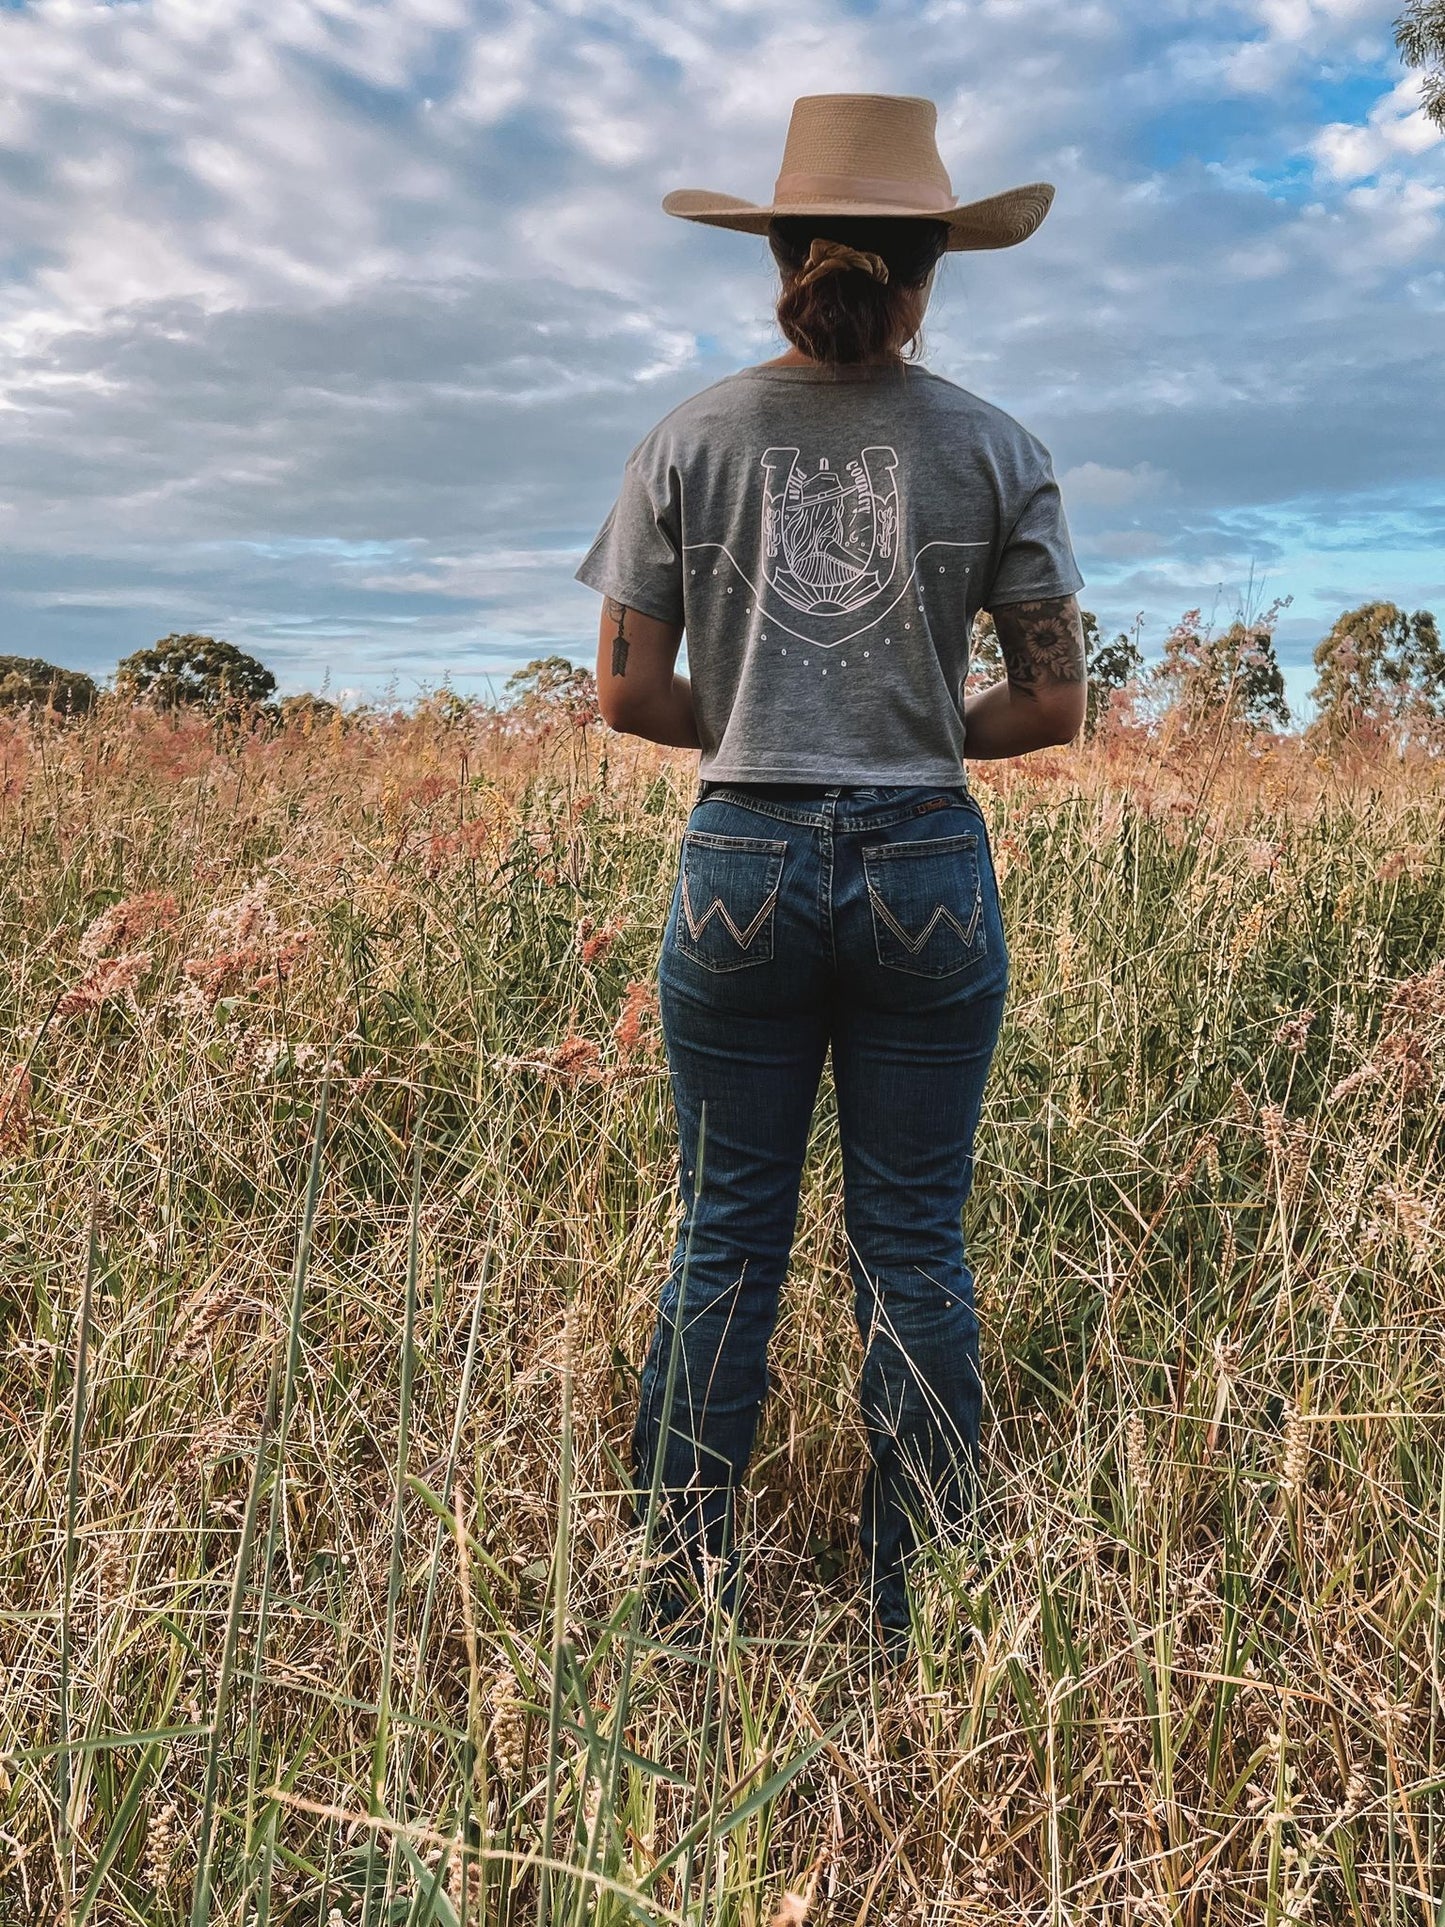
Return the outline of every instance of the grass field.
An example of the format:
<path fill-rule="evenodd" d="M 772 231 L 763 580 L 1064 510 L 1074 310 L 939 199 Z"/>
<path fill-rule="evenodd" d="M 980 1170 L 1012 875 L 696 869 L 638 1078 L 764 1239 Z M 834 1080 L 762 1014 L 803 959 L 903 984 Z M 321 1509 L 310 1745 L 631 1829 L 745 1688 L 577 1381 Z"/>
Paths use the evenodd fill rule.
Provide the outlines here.
<path fill-rule="evenodd" d="M 912 1923 L 1439 1926 L 1445 1919 L 1445 843 L 1445 769 L 1322 765 L 1296 743 L 1214 753 L 1123 741 L 973 768 L 1001 876 L 1014 975 L 966 1224 L 983 1328 L 990 1570 L 924 1576 L 917 1655 L 896 1680 L 870 1670 L 852 1537 L 865 1460 L 831 1088 L 825 1080 L 748 1506 L 750 1633 L 690 1667 L 635 1633 L 640 1538 L 619 1500 L 636 1373 L 674 1232 L 676 1148 L 651 986 L 693 767 L 615 735 L 436 706 L 242 739 L 119 712 L 0 738 L 0 1158 L 5 1346 L 0 1378 L 0 1923 L 166 1923 Z"/>

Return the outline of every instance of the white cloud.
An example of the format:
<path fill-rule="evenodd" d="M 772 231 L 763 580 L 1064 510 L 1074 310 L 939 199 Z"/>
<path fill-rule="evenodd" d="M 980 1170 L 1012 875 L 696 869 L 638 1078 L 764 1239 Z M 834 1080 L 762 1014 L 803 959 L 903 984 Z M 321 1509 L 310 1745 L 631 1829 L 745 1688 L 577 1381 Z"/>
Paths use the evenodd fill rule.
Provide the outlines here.
<path fill-rule="evenodd" d="M 1170 538 L 1161 531 L 1144 528 L 1129 529 L 1096 531 L 1090 534 L 1088 547 L 1091 555 L 1114 562 L 1124 562 L 1140 560 L 1167 552 Z"/>
<path fill-rule="evenodd" d="M 486 38 L 474 37 L 465 52 L 461 78 L 446 104 L 447 111 L 463 119 L 485 124 L 494 123 L 526 103 L 540 34 L 540 14 L 528 10 Z"/>
<path fill-rule="evenodd" d="M 1241 13 L 1262 31 L 1241 38 L 1204 31 L 1198 24 L 1200 8 L 1187 9 L 1193 30 L 1164 48 L 1164 69 L 1192 89 L 1218 88 L 1245 96 L 1275 94 L 1284 84 L 1327 60 L 1376 64 L 1391 46 L 1391 18 L 1377 0 L 1247 0 L 1242 6 L 1217 9 L 1223 25 L 1234 27 Z"/>
<path fill-rule="evenodd" d="M 1271 36 L 1282 41 L 1304 42 L 1312 40 L 1339 27 L 1363 23 L 1379 17 L 1378 0 L 1258 0 L 1254 11 Z"/>
<path fill-rule="evenodd" d="M 1222 260 L 1223 270 L 1229 278 L 1237 280 L 1263 280 L 1280 276 L 1291 265 L 1292 257 L 1288 249 L 1273 240 L 1264 241 L 1228 250 Z"/>
<path fill-rule="evenodd" d="M 1411 72 L 1376 102 L 1364 123 L 1335 122 L 1324 126 L 1308 145 L 1321 173 L 1336 181 L 1358 181 L 1375 174 L 1392 162 L 1417 156 L 1445 141 L 1445 134 L 1422 112 L 1423 76 L 1418 72 Z"/>
<path fill-rule="evenodd" d="M 1087 461 L 1067 470 L 1059 477 L 1060 487 L 1070 505 L 1093 508 L 1114 508 L 1145 498 L 1175 491 L 1178 485 L 1173 476 L 1145 461 L 1128 468 L 1112 467 L 1093 461 Z"/>
<path fill-rule="evenodd" d="M 1346 192 L 1338 222 L 1349 229 L 1357 250 L 1356 261 L 1374 270 L 1405 266 L 1419 258 L 1437 253 L 1442 231 L 1442 211 L 1445 207 L 1445 186 L 1434 186 L 1422 181 L 1386 180 L 1374 185 L 1358 185 Z"/>

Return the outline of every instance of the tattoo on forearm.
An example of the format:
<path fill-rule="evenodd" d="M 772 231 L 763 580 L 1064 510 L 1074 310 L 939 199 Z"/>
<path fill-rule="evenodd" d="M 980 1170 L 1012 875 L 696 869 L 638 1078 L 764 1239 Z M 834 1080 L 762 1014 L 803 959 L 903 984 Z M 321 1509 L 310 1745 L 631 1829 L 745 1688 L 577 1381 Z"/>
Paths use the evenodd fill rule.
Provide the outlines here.
<path fill-rule="evenodd" d="M 1086 652 L 1080 612 L 1076 597 L 1072 596 L 1011 603 L 992 611 L 1000 651 L 1010 684 L 1031 690 L 1042 683 L 1074 683 L 1086 680 Z"/>
<path fill-rule="evenodd" d="M 627 612 L 626 606 L 611 598 L 604 598 L 607 618 L 617 625 L 612 647 L 611 673 L 615 676 L 624 677 L 630 644 L 625 634 L 625 619 Z"/>

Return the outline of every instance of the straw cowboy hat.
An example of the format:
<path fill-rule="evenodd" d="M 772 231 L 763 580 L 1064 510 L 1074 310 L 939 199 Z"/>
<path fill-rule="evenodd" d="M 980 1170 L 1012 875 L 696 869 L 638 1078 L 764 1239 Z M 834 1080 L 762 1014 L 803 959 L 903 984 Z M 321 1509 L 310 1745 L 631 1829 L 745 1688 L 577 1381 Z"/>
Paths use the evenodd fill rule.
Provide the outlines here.
<path fill-rule="evenodd" d="M 681 189 L 668 193 L 661 204 L 667 213 L 709 225 L 762 235 L 777 216 L 928 217 L 944 222 L 950 230 L 947 250 L 985 249 L 1012 246 L 1028 238 L 1044 220 L 1055 191 L 1047 182 L 1028 183 L 963 205 L 957 201 L 936 144 L 937 108 L 923 97 L 861 94 L 829 94 L 801 97 L 795 102 L 771 204 L 764 206 L 729 195 L 701 189 Z"/>

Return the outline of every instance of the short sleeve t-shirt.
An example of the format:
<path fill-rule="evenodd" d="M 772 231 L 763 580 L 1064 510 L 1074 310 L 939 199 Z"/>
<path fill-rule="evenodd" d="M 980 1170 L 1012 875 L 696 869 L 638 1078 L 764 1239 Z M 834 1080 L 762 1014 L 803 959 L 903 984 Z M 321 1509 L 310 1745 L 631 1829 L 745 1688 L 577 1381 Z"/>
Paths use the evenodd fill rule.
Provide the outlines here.
<path fill-rule="evenodd" d="M 683 627 L 701 752 L 699 776 L 714 781 L 867 784 L 959 783 L 966 749 L 962 709 L 974 616 L 1009 602 L 1070 595 L 1082 586 L 1048 449 L 1006 412 L 919 365 L 831 368 L 801 365 L 744 368 L 680 404 L 646 435 L 627 460 L 620 493 L 575 577 L 629 608 Z"/>

